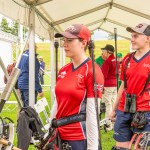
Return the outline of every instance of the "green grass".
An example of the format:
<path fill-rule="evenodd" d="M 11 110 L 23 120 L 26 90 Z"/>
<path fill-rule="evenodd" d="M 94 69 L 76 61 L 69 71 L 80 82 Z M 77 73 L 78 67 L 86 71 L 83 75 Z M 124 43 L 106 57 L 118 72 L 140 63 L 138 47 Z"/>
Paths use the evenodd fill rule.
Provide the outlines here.
<path fill-rule="evenodd" d="M 14 122 L 15 126 L 15 132 L 16 132 L 17 118 L 18 116 L 19 110 L 18 105 L 14 104 L 5 104 L 5 105 L 1 114 L 1 116 L 2 118 L 7 117 L 11 118 Z M 46 95 L 44 95 L 47 99 L 47 100 L 50 105 L 50 96 L 49 87 L 44 87 L 43 91 L 44 90 L 45 91 L 44 94 Z M 12 93 L 9 99 L 9 101 L 14 101 L 16 100 L 14 94 Z M 16 133 L 15 133 L 14 145 L 17 146 L 17 137 Z M 34 146 L 32 145 L 30 145 L 29 150 L 35 150 Z M 39 96 L 38 99 L 40 99 Z"/>
<path fill-rule="evenodd" d="M 46 64 L 46 72 L 47 70 L 49 74 L 50 68 L 50 45 L 49 43 L 43 44 L 44 43 L 39 43 L 37 44 L 38 48 L 37 53 L 38 51 L 39 55 L 42 55 Z M 105 130 L 101 130 L 101 137 L 103 150 L 110 150 L 111 148 L 115 143 L 112 136 L 113 136 L 113 131 L 105 132 L 103 131 Z M 18 111 L 17 107 L 14 105 L 10 105 L 9 111 L 7 110 L 3 110 L 1 114 L 2 117 L 10 117 L 14 121 L 16 127 L 17 121 Z M 129 51 L 130 47 L 130 42 L 126 40 L 118 40 L 117 44 L 118 46 L 118 52 L 124 53 L 123 54 L 124 57 Z M 101 49 L 99 49 L 103 47 L 107 44 L 111 44 L 114 45 L 114 41 L 112 40 L 109 40 L 105 41 L 96 41 L 95 44 L 95 48 L 94 52 L 95 54 L 95 58 L 101 55 Z M 50 103 L 50 87 L 44 87 L 44 91 L 45 97 L 47 98 L 49 105 Z M 50 84 L 50 78 L 45 75 L 44 77 L 45 81 L 45 84 Z M 15 100 L 15 98 L 13 94 L 12 93 L 9 100 Z M 15 146 L 17 145 L 17 141 L 16 134 L 15 132 L 15 137 L 14 144 Z M 34 146 L 30 146 L 29 149 L 30 150 L 35 150 Z M 15 107 L 16 107 L 17 108 L 12 111 L 11 110 Z M 7 107 L 9 105 L 7 104 L 3 107 Z M 67 59 L 67 61 L 70 61 L 70 59 Z M 88 56 L 88 51 L 87 54 Z"/>
<path fill-rule="evenodd" d="M 7 117 L 11 118 L 14 122 L 15 123 L 15 127 L 16 129 L 17 122 L 17 118 L 19 110 L 18 111 L 18 106 L 14 105 L 15 104 L 9 105 L 9 110 L 7 109 L 6 111 L 6 109 L 8 106 L 8 104 L 5 104 L 4 108 L 1 114 L 1 117 Z M 112 137 L 113 135 L 113 131 L 105 132 L 103 131 L 105 130 L 101 130 L 101 137 L 103 150 L 107 150 L 111 149 L 111 148 L 115 143 L 115 142 Z M 44 87 L 44 88 L 45 97 L 47 98 L 49 105 L 50 103 L 50 94 L 49 89 L 48 87 Z M 14 94 L 13 96 L 13 92 L 10 97 L 9 101 L 12 100 L 14 101 L 15 99 Z M 15 134 L 14 145 L 17 146 L 17 137 L 15 132 Z M 35 150 L 34 146 L 32 145 L 30 145 L 29 150 Z M 14 109 L 15 106 L 16 109 Z M 13 112 L 12 110 L 13 109 Z"/>
<path fill-rule="evenodd" d="M 103 130 L 99 131 L 101 132 L 101 136 L 102 146 L 103 150 L 110 150 L 111 148 L 115 143 L 115 140 L 114 142 L 112 135 L 113 137 L 113 131 L 106 132 Z M 10 109 L 10 111 L 7 110 L 7 111 L 4 110 L 1 115 L 2 117 L 6 117 L 6 116 L 10 118 L 14 121 L 15 125 L 15 129 L 16 127 L 17 121 L 18 109 L 16 109 L 12 111 L 11 110 L 12 109 L 16 106 L 12 105 L 11 105 L 9 109 Z M 17 146 L 17 137 L 15 132 L 15 134 L 14 145 Z M 32 145 L 30 145 L 29 150 L 35 150 L 34 146 Z M 49 97 L 49 93 L 47 91 L 45 94 L 45 97 Z M 6 105 L 8 104 L 6 104 L 5 107 L 7 107 Z M 50 103 L 49 99 L 48 100 Z M 11 97 L 13 97 L 12 95 Z"/>
<path fill-rule="evenodd" d="M 37 48 L 38 46 L 37 53 L 42 56 L 43 56 L 44 60 L 46 64 L 45 67 L 46 65 L 46 70 L 49 71 L 50 71 L 51 67 L 50 68 L 51 63 L 50 60 L 51 56 L 50 51 L 50 44 L 48 43 L 37 43 Z M 96 58 L 101 55 L 101 49 L 103 46 L 104 48 L 106 44 L 113 44 L 111 45 L 115 46 L 115 44 L 114 40 L 102 40 L 98 41 L 95 41 L 95 47 L 94 51 L 95 57 Z M 124 57 L 129 51 L 130 49 L 130 41 L 126 40 L 118 40 L 117 43 L 117 51 L 123 54 Z M 58 55 L 58 60 L 60 60 L 60 50 L 59 48 Z M 68 58 L 66 58 L 66 62 L 68 62 L 71 60 Z M 87 51 L 87 55 L 89 55 L 88 53 L 88 49 Z M 59 62 L 58 65 L 59 67 Z"/>

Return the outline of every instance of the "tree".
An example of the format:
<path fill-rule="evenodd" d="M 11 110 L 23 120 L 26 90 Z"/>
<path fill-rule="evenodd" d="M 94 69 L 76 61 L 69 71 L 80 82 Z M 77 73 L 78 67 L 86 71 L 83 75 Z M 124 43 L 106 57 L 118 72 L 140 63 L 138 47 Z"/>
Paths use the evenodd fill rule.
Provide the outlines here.
<path fill-rule="evenodd" d="M 28 31 L 28 30 L 24 25 L 23 27 L 23 39 L 25 39 L 27 37 L 26 34 Z"/>
<path fill-rule="evenodd" d="M 3 32 L 11 33 L 11 27 L 10 29 L 9 24 L 5 18 L 2 18 L 2 20 L 0 24 L 0 30 L 5 31 Z"/>
<path fill-rule="evenodd" d="M 18 25 L 17 21 L 13 21 L 12 24 L 12 26 L 10 26 L 10 25 L 7 20 L 7 19 L 3 17 L 1 22 L 0 25 L 0 30 L 4 32 L 10 33 L 16 36 L 18 36 L 18 27 L 19 23 Z"/>
<path fill-rule="evenodd" d="M 18 32 L 19 24 L 17 21 L 14 21 L 12 26 L 11 29 L 11 34 L 16 35 L 14 36 L 18 36 Z"/>
<path fill-rule="evenodd" d="M 109 33 L 107 37 L 108 40 L 110 40 L 114 39 L 114 34 L 110 33 Z"/>
<path fill-rule="evenodd" d="M 45 39 L 43 37 L 39 36 L 38 37 L 43 43 Z"/>

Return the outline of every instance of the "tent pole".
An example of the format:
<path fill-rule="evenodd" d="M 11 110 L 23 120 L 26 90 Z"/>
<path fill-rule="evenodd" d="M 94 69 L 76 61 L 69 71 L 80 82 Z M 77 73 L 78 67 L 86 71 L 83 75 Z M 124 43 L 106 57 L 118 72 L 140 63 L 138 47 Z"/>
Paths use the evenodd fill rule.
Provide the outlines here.
<path fill-rule="evenodd" d="M 118 83 L 119 74 L 118 73 L 118 65 L 117 52 L 117 28 L 114 28 L 114 34 L 115 44 L 115 48 L 116 62 L 116 72 L 117 86 L 117 92 L 119 88 Z"/>
<path fill-rule="evenodd" d="M 54 42 L 55 52 L 55 61 L 56 65 L 55 63 L 56 69 L 56 78 L 57 80 L 58 67 L 58 52 L 59 42 L 57 41 Z"/>
<path fill-rule="evenodd" d="M 60 68 L 62 68 L 65 64 L 65 50 L 64 52 L 63 43 L 61 39 L 60 41 Z"/>
<path fill-rule="evenodd" d="M 56 70 L 55 63 L 55 58 L 54 43 L 54 29 L 52 28 L 51 27 L 49 33 L 51 42 L 50 53 L 50 57 L 51 55 L 50 59 L 51 65 L 50 71 L 51 69 L 51 91 L 50 89 L 51 93 L 51 101 L 50 106 L 52 109 L 52 105 L 54 101 L 55 97 L 54 90 L 56 82 L 56 73 L 55 68 Z"/>
<path fill-rule="evenodd" d="M 29 60 L 29 106 L 33 106 L 35 103 L 35 9 L 34 7 L 30 7 L 29 23 L 29 27 L 33 27 L 31 28 L 31 32 L 29 40 L 29 57 L 30 55 Z"/>

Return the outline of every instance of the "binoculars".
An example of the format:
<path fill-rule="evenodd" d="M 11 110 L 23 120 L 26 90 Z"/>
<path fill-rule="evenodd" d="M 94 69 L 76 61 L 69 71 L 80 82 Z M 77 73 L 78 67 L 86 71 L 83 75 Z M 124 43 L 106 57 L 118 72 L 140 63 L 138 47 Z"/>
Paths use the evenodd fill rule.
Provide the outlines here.
<path fill-rule="evenodd" d="M 135 113 L 136 111 L 136 95 L 134 94 L 126 94 L 126 99 L 124 109 L 125 112 Z"/>

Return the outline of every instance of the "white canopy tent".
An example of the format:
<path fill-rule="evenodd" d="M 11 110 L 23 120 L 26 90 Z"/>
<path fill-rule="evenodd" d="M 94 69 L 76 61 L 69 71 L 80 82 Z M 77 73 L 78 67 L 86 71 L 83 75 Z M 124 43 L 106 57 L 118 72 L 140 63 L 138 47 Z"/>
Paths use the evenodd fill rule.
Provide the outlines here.
<path fill-rule="evenodd" d="M 35 32 L 44 38 L 49 39 L 49 33 L 46 31 L 50 31 L 51 25 L 55 30 L 59 31 L 63 30 L 71 24 L 76 23 L 82 23 L 88 25 L 91 30 L 101 29 L 108 32 L 113 33 L 114 28 L 117 28 L 119 36 L 129 39 L 131 35 L 125 31 L 126 26 L 134 26 L 141 22 L 150 23 L 150 17 L 149 13 L 150 9 L 149 7 L 150 1 L 148 0 L 109 0 L 0 0 L 0 13 L 12 19 L 17 20 L 21 23 L 28 26 L 29 7 L 30 6 L 26 4 L 32 4 L 35 8 L 36 13 L 35 18 Z"/>
<path fill-rule="evenodd" d="M 52 89 L 55 83 L 54 77 L 55 79 L 54 62 L 54 43 L 53 45 L 54 39 L 54 32 L 62 31 L 66 28 L 71 24 L 76 23 L 81 23 L 87 25 L 91 31 L 98 29 L 100 29 L 110 33 L 114 33 L 114 28 L 117 28 L 117 32 L 119 36 L 129 40 L 130 34 L 124 29 L 128 26 L 134 26 L 139 23 L 144 22 L 150 24 L 150 17 L 149 13 L 150 9 L 149 7 L 150 1 L 148 0 L 106 0 L 0 0 L 0 13 L 14 20 L 18 20 L 18 22 L 31 28 L 32 28 L 30 39 L 32 44 L 34 40 L 33 35 L 35 31 L 39 35 L 47 39 L 50 39 L 52 43 L 51 46 L 51 61 L 53 65 L 51 67 L 51 72 L 53 73 L 52 78 Z M 34 92 L 34 61 L 32 62 L 34 56 L 34 52 L 30 52 L 30 56 L 32 56 L 32 60 L 30 62 L 31 73 L 30 75 L 31 79 L 32 90 L 29 89 L 31 93 Z M 34 49 L 34 44 L 30 46 Z M 34 99 L 34 95 L 32 94 L 32 99 Z"/>
<path fill-rule="evenodd" d="M 6 69 L 9 63 L 10 65 L 12 62 L 13 56 L 13 52 L 12 43 L 16 43 L 17 42 L 17 38 L 14 36 L 8 33 L 7 33 L 0 31 L 0 56 L 5 65 Z M 4 81 L 4 74 L 2 69 L 0 68 L 0 92 L 2 92 L 5 86 Z"/>

